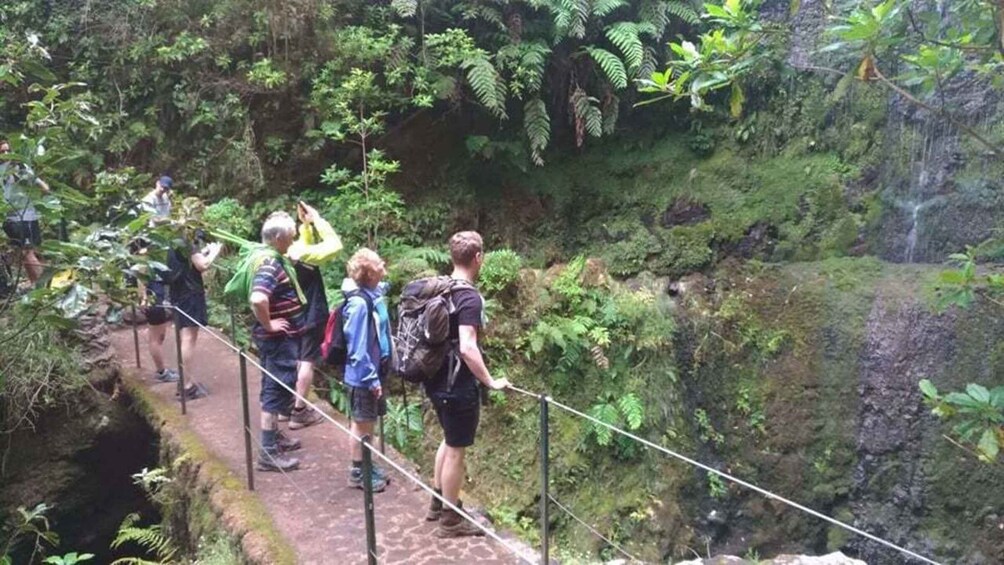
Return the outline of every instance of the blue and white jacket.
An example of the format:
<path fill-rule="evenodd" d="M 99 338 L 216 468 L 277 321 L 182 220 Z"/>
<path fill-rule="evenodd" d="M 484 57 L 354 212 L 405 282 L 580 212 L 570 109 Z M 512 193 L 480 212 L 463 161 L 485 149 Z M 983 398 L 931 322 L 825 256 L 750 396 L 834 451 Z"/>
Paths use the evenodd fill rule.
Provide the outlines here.
<path fill-rule="evenodd" d="M 391 339 L 389 315 L 386 300 L 389 283 L 381 282 L 375 289 L 361 288 L 350 278 L 344 278 L 341 290 L 346 293 L 356 291 L 363 293 L 372 301 L 374 308 L 373 317 L 369 318 L 366 300 L 360 296 L 351 296 L 344 306 L 344 330 L 347 346 L 347 357 L 344 378 L 346 384 L 353 387 L 373 389 L 380 385 L 380 372 L 381 360 L 391 357 Z M 372 335 L 375 326 L 377 335 Z"/>

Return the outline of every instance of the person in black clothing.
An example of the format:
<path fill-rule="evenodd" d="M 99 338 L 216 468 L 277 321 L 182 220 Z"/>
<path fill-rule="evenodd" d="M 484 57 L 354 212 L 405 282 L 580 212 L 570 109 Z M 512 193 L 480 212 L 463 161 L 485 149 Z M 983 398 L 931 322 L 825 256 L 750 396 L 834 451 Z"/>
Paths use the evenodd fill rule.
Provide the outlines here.
<path fill-rule="evenodd" d="M 296 386 L 297 394 L 292 411 L 289 415 L 280 415 L 280 421 L 288 416 L 290 430 L 296 430 L 323 421 L 320 414 L 308 408 L 303 400 L 308 394 L 313 383 L 314 367 L 321 359 L 321 345 L 329 312 L 321 266 L 331 262 L 342 249 L 342 242 L 330 224 L 312 207 L 301 201 L 297 205 L 300 223 L 299 237 L 289 248 L 286 254 L 295 264 L 297 279 L 306 299 Z"/>
<path fill-rule="evenodd" d="M 434 487 L 451 504 L 458 505 L 461 486 L 465 475 L 465 450 L 474 443 L 480 415 L 480 385 L 495 390 L 506 389 L 510 384 L 507 379 L 493 379 L 489 373 L 478 344 L 479 332 L 483 326 L 484 300 L 473 286 L 460 285 L 451 293 L 455 311 L 450 315 L 450 338 L 458 341 L 461 365 L 451 385 L 449 358 L 445 362 L 439 373 L 425 384 L 426 392 L 434 407 L 445 437 L 438 449 L 435 460 Z M 482 237 L 476 232 L 464 231 L 453 235 L 449 245 L 454 268 L 451 277 L 472 284 L 477 280 L 484 258 Z M 449 507 L 444 509 L 441 500 L 433 497 L 426 520 L 440 522 L 435 532 L 436 537 L 454 537 L 483 535 L 483 531 L 464 519 Z"/>
<path fill-rule="evenodd" d="M 197 245 L 187 242 L 179 249 L 170 249 L 168 266 L 171 272 L 171 283 L 169 289 L 170 300 L 173 305 L 186 313 L 175 311 L 174 322 L 179 329 L 181 340 L 181 363 L 186 368 L 192 367 L 191 361 L 195 350 L 200 326 L 208 324 L 208 311 L 202 273 L 209 269 L 221 250 L 221 244 L 217 242 L 211 243 L 201 248 Z M 198 397 L 201 389 L 193 380 L 184 393 L 189 397 Z"/>

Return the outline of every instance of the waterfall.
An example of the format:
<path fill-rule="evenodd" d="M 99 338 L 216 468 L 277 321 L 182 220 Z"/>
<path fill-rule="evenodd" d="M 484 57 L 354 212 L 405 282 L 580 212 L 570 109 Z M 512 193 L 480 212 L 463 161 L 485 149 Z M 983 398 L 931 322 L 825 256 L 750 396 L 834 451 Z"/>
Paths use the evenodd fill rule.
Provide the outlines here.
<path fill-rule="evenodd" d="M 919 213 L 922 207 L 922 204 L 915 204 L 912 208 L 912 219 L 910 228 L 906 238 L 906 249 L 904 259 L 904 263 L 913 263 L 918 236 L 919 226 Z"/>

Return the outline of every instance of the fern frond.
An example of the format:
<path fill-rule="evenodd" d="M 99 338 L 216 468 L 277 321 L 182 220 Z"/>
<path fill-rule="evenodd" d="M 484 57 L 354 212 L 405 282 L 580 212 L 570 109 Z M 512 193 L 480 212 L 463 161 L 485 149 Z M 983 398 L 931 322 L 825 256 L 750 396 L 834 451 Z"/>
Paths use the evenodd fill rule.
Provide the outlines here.
<path fill-rule="evenodd" d="M 633 393 L 628 393 L 618 399 L 617 403 L 621 413 L 627 423 L 629 430 L 637 430 L 643 424 L 644 416 L 644 408 L 639 398 Z"/>
<path fill-rule="evenodd" d="M 556 0 L 555 13 L 555 25 L 558 37 L 569 37 L 580 38 L 584 37 L 586 29 L 585 25 L 589 15 L 591 6 L 589 0 Z"/>
<path fill-rule="evenodd" d="M 582 88 L 577 86 L 570 94 L 570 104 L 572 111 L 573 124 L 575 125 L 577 146 L 582 147 L 586 133 L 593 137 L 600 137 L 602 133 L 602 113 L 597 106 L 598 99 L 588 96 Z"/>
<path fill-rule="evenodd" d="M 592 15 L 598 18 L 603 18 L 619 8 L 627 5 L 626 0 L 593 0 Z"/>
<path fill-rule="evenodd" d="M 630 22 L 618 22 L 608 27 L 606 31 L 606 37 L 623 53 L 628 69 L 632 72 L 636 71 L 641 65 L 644 54 L 644 46 L 641 39 L 638 24 Z"/>
<path fill-rule="evenodd" d="M 594 61 L 599 65 L 615 89 L 622 89 L 627 88 L 627 73 L 623 63 L 618 56 L 602 48 L 592 47 L 586 46 L 586 50 Z"/>
<path fill-rule="evenodd" d="M 609 135 L 614 133 L 619 117 L 619 112 L 620 108 L 619 103 L 619 97 L 611 95 L 607 99 L 602 110 L 603 119 L 602 130 L 604 135 Z"/>
<path fill-rule="evenodd" d="M 450 264 L 450 254 L 441 249 L 432 247 L 418 247 L 414 248 L 409 248 L 402 258 L 421 260 L 431 265 L 437 265 L 441 266 Z"/>
<path fill-rule="evenodd" d="M 459 11 L 461 18 L 470 21 L 483 21 L 494 25 L 502 30 L 506 29 L 501 10 L 494 7 L 481 4 L 462 4 L 454 11 Z"/>
<path fill-rule="evenodd" d="M 589 412 L 590 416 L 600 421 L 610 425 L 616 425 L 618 420 L 618 415 L 617 408 L 613 405 L 605 402 L 593 406 Z M 591 430 L 595 435 L 597 443 L 601 446 L 605 446 L 609 445 L 613 437 L 613 430 L 592 421 L 591 426 Z"/>
<path fill-rule="evenodd" d="M 400 17 L 406 18 L 413 17 L 417 11 L 418 0 L 392 0 L 390 4 Z"/>
<path fill-rule="evenodd" d="M 487 57 L 477 56 L 466 60 L 462 65 L 467 71 L 467 79 L 479 102 L 500 119 L 506 119 L 505 103 L 507 94 L 505 84 L 495 67 Z"/>
<path fill-rule="evenodd" d="M 602 370 L 608 370 L 610 366 L 610 362 L 603 349 L 603 348 L 598 345 L 593 345 L 590 349 L 591 354 L 595 364 Z"/>
<path fill-rule="evenodd" d="M 670 19 L 667 7 L 667 2 L 663 0 L 643 0 L 638 9 L 638 14 L 641 21 L 650 23 L 658 30 L 660 37 L 669 25 Z"/>
<path fill-rule="evenodd" d="M 527 101 L 524 108 L 524 127 L 528 139 L 531 152 L 531 158 L 536 165 L 542 166 L 544 162 L 542 157 L 542 153 L 549 143 L 550 131 L 550 117 L 547 111 L 545 103 L 538 96 Z"/>
<path fill-rule="evenodd" d="M 111 548 L 116 549 L 127 543 L 133 543 L 156 556 L 159 561 L 155 562 L 148 561 L 138 558 L 123 558 L 113 562 L 113 565 L 145 565 L 152 564 L 157 565 L 172 561 L 178 551 L 170 537 L 163 534 L 160 525 L 153 525 L 146 527 L 138 527 L 139 515 L 135 513 L 131 513 L 125 518 L 120 526 L 115 538 L 111 544 Z"/>
<path fill-rule="evenodd" d="M 684 1 L 676 0 L 670 0 L 666 2 L 666 12 L 691 25 L 696 25 L 700 23 L 700 17 L 691 5 Z"/>
<path fill-rule="evenodd" d="M 546 68 L 548 57 L 551 53 L 551 48 L 542 41 L 529 42 L 522 43 L 522 54 L 520 58 L 520 64 L 527 76 L 526 89 L 527 93 L 534 93 L 539 91 L 542 83 Z"/>
<path fill-rule="evenodd" d="M 658 64 L 657 53 L 652 47 L 646 46 L 644 52 L 642 63 L 636 74 L 637 77 L 649 77 L 658 70 Z"/>

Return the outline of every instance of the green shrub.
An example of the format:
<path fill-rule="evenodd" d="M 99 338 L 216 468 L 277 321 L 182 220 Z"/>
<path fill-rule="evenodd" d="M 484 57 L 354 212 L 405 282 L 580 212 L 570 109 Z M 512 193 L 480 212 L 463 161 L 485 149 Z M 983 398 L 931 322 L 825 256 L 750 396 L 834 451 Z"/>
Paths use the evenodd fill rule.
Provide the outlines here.
<path fill-rule="evenodd" d="M 482 291 L 489 297 L 498 294 L 509 288 L 518 278 L 519 272 L 522 267 L 522 258 L 514 251 L 507 249 L 503 249 L 490 252 L 486 255 L 481 271 L 479 285 Z"/>
<path fill-rule="evenodd" d="M 202 217 L 207 224 L 217 229 L 222 229 L 239 236 L 254 240 L 251 213 L 247 208 L 235 199 L 230 197 L 225 197 L 206 207 Z"/>

